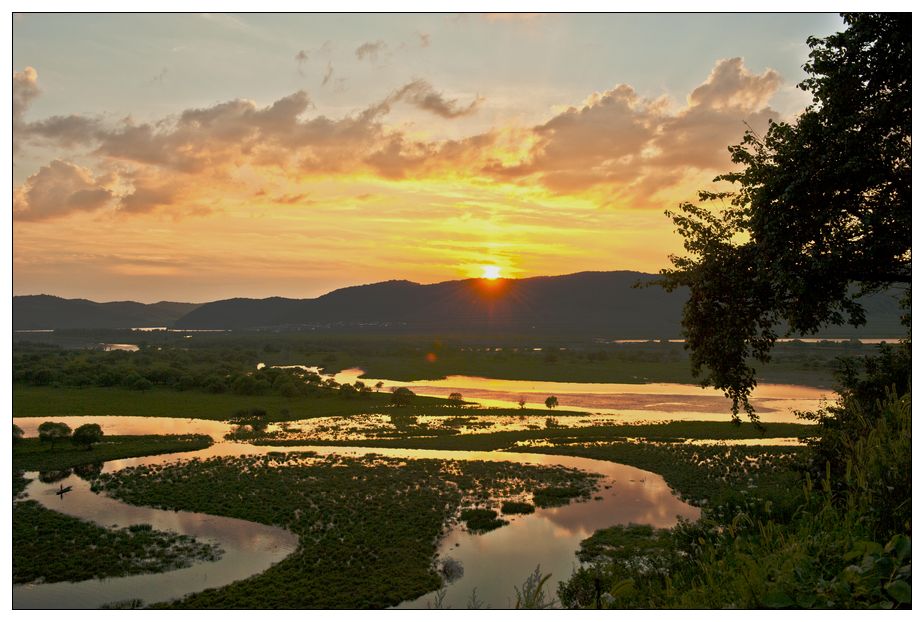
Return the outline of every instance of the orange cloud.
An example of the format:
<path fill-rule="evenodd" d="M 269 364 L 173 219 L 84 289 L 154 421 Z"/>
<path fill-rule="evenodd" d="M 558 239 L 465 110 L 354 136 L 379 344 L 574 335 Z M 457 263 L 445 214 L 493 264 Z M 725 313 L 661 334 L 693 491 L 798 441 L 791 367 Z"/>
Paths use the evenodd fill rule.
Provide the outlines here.
<path fill-rule="evenodd" d="M 113 126 L 79 114 L 27 122 L 24 113 L 39 92 L 37 75 L 31 67 L 14 74 L 14 123 L 17 142 L 85 147 L 98 168 L 115 179 L 104 188 L 88 169 L 78 174 L 59 163 L 44 168 L 17 190 L 17 218 L 44 217 L 106 206 L 111 198 L 124 215 L 166 208 L 178 217 L 187 209 L 201 214 L 233 187 L 251 184 L 250 194 L 265 186 L 277 197 L 302 196 L 305 189 L 298 183 L 362 176 L 387 180 L 418 181 L 461 180 L 476 184 L 503 183 L 560 195 L 581 194 L 592 196 L 597 203 L 647 208 L 663 198 L 654 196 L 671 188 L 686 188 L 692 173 L 724 171 L 729 165 L 726 146 L 740 140 L 746 122 L 757 128 L 777 115 L 767 104 L 782 82 L 777 72 L 751 73 L 740 58 L 719 60 L 705 81 L 691 92 L 684 105 L 675 108 L 667 98 L 646 99 L 624 83 L 569 107 L 534 127 L 502 127 L 456 140 L 415 139 L 406 128 L 389 126 L 386 118 L 399 101 L 447 120 L 474 114 L 483 100 L 478 96 L 463 104 L 420 79 L 409 82 L 361 111 L 338 118 L 310 114 L 314 106 L 306 92 L 298 91 L 261 108 L 253 101 L 237 99 L 202 108 L 188 109 L 154 122 L 140 123 L 127 119 Z M 54 208 L 43 196 L 73 195 L 90 190 Z"/>

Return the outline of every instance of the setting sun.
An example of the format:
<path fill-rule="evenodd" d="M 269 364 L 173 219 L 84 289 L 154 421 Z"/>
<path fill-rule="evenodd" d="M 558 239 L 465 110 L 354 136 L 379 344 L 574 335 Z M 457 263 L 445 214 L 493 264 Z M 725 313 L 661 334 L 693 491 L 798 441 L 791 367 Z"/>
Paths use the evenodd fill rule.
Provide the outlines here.
<path fill-rule="evenodd" d="M 482 273 L 482 278 L 492 280 L 498 279 L 500 277 L 501 271 L 500 267 L 496 266 L 483 266 Z"/>

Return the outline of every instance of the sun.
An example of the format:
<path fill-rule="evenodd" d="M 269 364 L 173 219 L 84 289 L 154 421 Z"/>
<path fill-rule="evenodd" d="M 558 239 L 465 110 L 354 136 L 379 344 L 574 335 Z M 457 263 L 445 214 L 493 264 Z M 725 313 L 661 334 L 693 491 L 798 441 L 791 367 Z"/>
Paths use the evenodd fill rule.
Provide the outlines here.
<path fill-rule="evenodd" d="M 490 280 L 494 280 L 499 278 L 501 273 L 501 268 L 497 266 L 482 266 L 482 278 Z"/>

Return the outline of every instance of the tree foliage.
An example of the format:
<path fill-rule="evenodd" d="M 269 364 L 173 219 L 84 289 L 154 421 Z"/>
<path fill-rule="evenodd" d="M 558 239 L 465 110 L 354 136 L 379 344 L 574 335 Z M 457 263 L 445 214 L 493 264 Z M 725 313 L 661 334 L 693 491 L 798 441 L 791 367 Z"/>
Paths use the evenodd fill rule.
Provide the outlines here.
<path fill-rule="evenodd" d="M 682 319 L 695 374 L 706 371 L 702 384 L 722 388 L 731 401 L 735 421 L 741 408 L 757 419 L 747 397 L 755 385 L 754 360 L 766 362 L 780 331 L 810 335 L 826 324 L 859 326 L 865 322 L 864 309 L 855 301 L 859 295 L 911 282 L 911 14 L 845 14 L 846 30 L 823 39 L 809 38 L 808 78 L 798 86 L 813 95 L 813 102 L 794 123 L 771 121 L 763 137 L 749 128 L 740 144 L 729 148 L 737 170 L 715 179 L 733 184 L 734 192 L 700 192 L 701 205 L 682 204 L 678 213 L 667 212 L 684 240 L 687 257 L 672 256 L 673 269 L 662 271 L 661 284 L 670 290 L 686 286 L 691 291 Z"/>
<path fill-rule="evenodd" d="M 75 429 L 71 437 L 71 441 L 76 445 L 81 446 L 89 450 L 91 449 L 93 444 L 98 443 L 103 439 L 103 431 L 99 424 L 88 424 L 90 423 L 79 426 Z"/>
<path fill-rule="evenodd" d="M 47 442 L 51 444 L 51 449 L 53 449 L 56 442 L 70 436 L 71 432 L 71 428 L 66 424 L 62 422 L 56 422 L 46 421 L 39 425 L 38 430 L 40 442 Z"/>
<path fill-rule="evenodd" d="M 405 406 L 409 405 L 415 396 L 415 393 L 406 387 L 397 387 L 392 390 L 391 403 L 396 406 Z"/>

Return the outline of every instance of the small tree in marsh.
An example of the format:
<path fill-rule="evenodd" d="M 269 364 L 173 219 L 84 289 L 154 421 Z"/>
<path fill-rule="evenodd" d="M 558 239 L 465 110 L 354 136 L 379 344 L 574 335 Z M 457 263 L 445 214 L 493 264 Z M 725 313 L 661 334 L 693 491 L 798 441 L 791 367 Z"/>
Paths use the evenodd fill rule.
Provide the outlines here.
<path fill-rule="evenodd" d="M 71 429 L 67 424 L 60 422 L 55 422 L 48 421 L 41 423 L 38 429 L 40 442 L 45 442 L 50 443 L 50 449 L 53 450 L 56 442 L 68 438 L 71 433 Z"/>
<path fill-rule="evenodd" d="M 406 406 L 410 404 L 415 395 L 411 390 L 406 387 L 397 387 L 392 390 L 391 403 L 396 406 Z"/>
<path fill-rule="evenodd" d="M 558 406 L 559 404 L 558 400 L 556 396 L 550 396 L 545 399 L 545 404 L 548 409 L 552 409 Z"/>
<path fill-rule="evenodd" d="M 97 424 L 84 424 L 75 429 L 71 438 L 73 444 L 84 447 L 88 451 L 92 449 L 92 445 L 101 441 L 104 435 L 101 427 Z"/>

